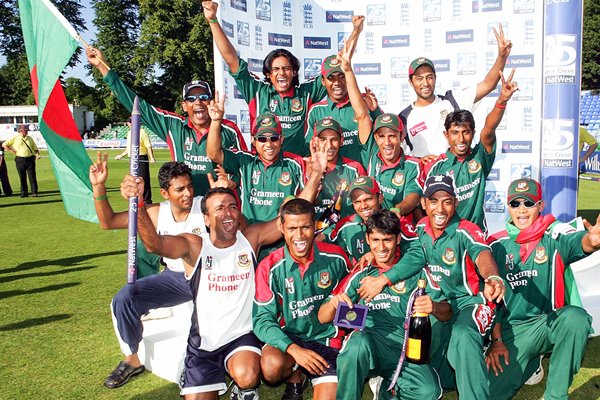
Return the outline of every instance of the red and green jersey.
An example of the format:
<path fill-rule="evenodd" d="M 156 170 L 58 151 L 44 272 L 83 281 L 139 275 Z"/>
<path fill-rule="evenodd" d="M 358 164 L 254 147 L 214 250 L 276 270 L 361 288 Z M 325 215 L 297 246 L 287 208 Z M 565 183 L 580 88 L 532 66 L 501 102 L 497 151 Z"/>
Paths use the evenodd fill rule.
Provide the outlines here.
<path fill-rule="evenodd" d="M 161 110 L 149 104 L 144 99 L 139 99 L 140 113 L 142 122 L 168 144 L 172 160 L 184 162 L 192 170 L 192 179 L 196 195 L 203 195 L 210 187 L 206 176 L 214 171 L 213 162 L 206 156 L 206 140 L 208 129 L 202 131 L 195 127 L 188 118 L 166 111 Z M 121 80 L 112 69 L 107 74 L 104 79 L 121 104 L 131 112 L 136 94 Z M 223 120 L 221 130 L 222 148 L 246 150 L 245 142 L 236 124 L 228 120 Z"/>
<path fill-rule="evenodd" d="M 490 172 L 495 159 L 495 144 L 492 153 L 487 153 L 484 146 L 478 143 L 464 159 L 458 158 L 449 150 L 430 163 L 425 164 L 425 172 L 427 177 L 434 175 L 449 175 L 453 177 L 455 182 L 458 205 L 456 210 L 460 217 L 476 224 L 485 232 L 487 232 L 487 227 L 485 223 L 485 212 L 484 208 L 486 179 Z"/>
<path fill-rule="evenodd" d="M 435 240 L 428 217 L 423 218 L 417 225 L 418 245 L 411 246 L 399 263 L 387 272 L 385 274 L 392 283 L 397 282 L 410 276 L 423 265 L 427 264 L 431 276 L 431 280 L 437 284 L 445 298 L 449 301 L 455 312 L 473 304 L 486 304 L 486 300 L 480 292 L 483 282 L 476 268 L 475 261 L 481 252 L 490 249 L 485 242 L 485 235 L 477 225 L 460 218 L 455 213 L 448 225 L 440 236 Z"/>
<path fill-rule="evenodd" d="M 366 241 L 366 227 L 361 217 L 356 214 L 354 214 L 339 220 L 330 234 L 326 236 L 326 240 L 339 246 L 349 255 L 351 260 L 353 263 L 357 261 L 365 254 L 370 251 L 370 248 Z"/>
<path fill-rule="evenodd" d="M 415 193 L 422 197 L 423 193 L 423 178 L 419 159 L 401 154 L 396 163 L 386 166 L 380 156 L 379 149 L 372 134 L 362 150 L 369 155 L 366 159 L 368 159 L 367 166 L 368 175 L 374 177 L 380 187 L 383 197 L 383 208 L 389 209 L 394 207 L 404 199 L 409 193 Z"/>
<path fill-rule="evenodd" d="M 322 182 L 322 188 L 317 197 L 315 204 L 315 211 L 317 221 L 321 215 L 332 203 L 334 195 L 343 188 L 346 188 L 342 196 L 342 207 L 341 212 L 342 218 L 354 212 L 350 198 L 347 189 L 355 178 L 366 175 L 366 171 L 361 164 L 353 160 L 338 156 L 338 160 L 336 166 L 332 170 L 328 170 L 324 176 Z"/>
<path fill-rule="evenodd" d="M 296 87 L 292 87 L 287 93 L 281 94 L 276 91 L 270 83 L 266 82 L 250 72 L 246 61 L 239 59 L 239 68 L 236 74 L 231 74 L 237 84 L 238 89 L 248 104 L 251 126 L 255 127 L 255 121 L 258 116 L 267 112 L 274 113 L 279 118 L 285 138 L 282 147 L 282 151 L 305 155 L 304 133 L 306 128 L 308 110 L 312 104 L 326 97 L 326 90 L 318 79 L 309 80 Z"/>
<path fill-rule="evenodd" d="M 249 223 L 263 222 L 271 220 L 277 216 L 279 208 L 287 196 L 294 196 L 300 192 L 304 183 L 303 179 L 304 175 L 303 162 L 301 158 L 293 154 L 286 153 L 271 164 L 267 164 L 256 155 L 242 151 L 224 150 L 224 159 L 223 166 L 227 172 L 235 174 L 240 177 L 240 189 L 241 211 Z"/>
<path fill-rule="evenodd" d="M 347 275 L 349 262 L 343 250 L 337 246 L 315 241 L 311 258 L 307 265 L 299 265 L 288 252 L 287 246 L 277 250 L 259 263 L 256 275 L 256 290 L 253 311 L 253 331 L 260 340 L 284 352 L 292 342 L 288 334 L 305 341 L 313 341 L 339 348 L 339 343 L 334 343 L 339 336 L 339 330 L 332 324 L 321 324 L 318 319 L 318 310 L 339 282 Z"/>
<path fill-rule="evenodd" d="M 342 128 L 342 134 L 343 142 L 339 152 L 340 155 L 358 162 L 362 164 L 361 151 L 361 145 L 358 134 L 358 124 L 355 118 L 355 112 L 348 98 L 342 102 L 336 103 L 327 96 L 324 99 L 312 105 L 308 113 L 308 121 L 305 134 L 305 150 L 308 155 L 309 144 L 314 135 L 314 127 L 317 122 L 325 118 L 331 118 L 338 122 Z M 369 114 L 373 120 L 383 112 L 378 108 Z"/>
<path fill-rule="evenodd" d="M 569 299 L 577 295 L 570 291 L 569 283 L 565 278 L 565 273 L 569 272 L 570 264 L 587 256 L 582 247 L 582 239 L 586 231 L 577 230 L 568 224 L 556 222 L 551 214 L 537 219 L 530 229 L 520 232 L 515 231 L 511 236 L 506 230 L 493 235 L 488 239 L 501 276 L 505 281 L 506 292 L 504 298 L 506 308 L 502 314 L 502 320 L 517 323 L 529 320 L 572 303 Z M 517 229 L 513 226 L 511 231 Z"/>

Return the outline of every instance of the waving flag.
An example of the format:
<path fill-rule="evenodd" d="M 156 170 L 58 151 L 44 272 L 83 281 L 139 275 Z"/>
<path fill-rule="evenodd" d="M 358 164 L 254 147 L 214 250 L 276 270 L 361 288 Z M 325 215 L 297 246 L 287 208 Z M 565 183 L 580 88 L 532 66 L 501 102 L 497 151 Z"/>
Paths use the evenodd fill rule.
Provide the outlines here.
<path fill-rule="evenodd" d="M 59 187 L 65 208 L 68 214 L 77 218 L 93 222 L 97 222 L 88 172 L 91 161 L 86 152 L 80 135 L 68 106 L 59 78 L 78 46 L 78 34 L 61 13 L 47 0 L 19 0 L 20 17 L 27 55 L 34 96 L 38 107 L 38 116 L 41 133 L 47 143 L 51 161 Z"/>

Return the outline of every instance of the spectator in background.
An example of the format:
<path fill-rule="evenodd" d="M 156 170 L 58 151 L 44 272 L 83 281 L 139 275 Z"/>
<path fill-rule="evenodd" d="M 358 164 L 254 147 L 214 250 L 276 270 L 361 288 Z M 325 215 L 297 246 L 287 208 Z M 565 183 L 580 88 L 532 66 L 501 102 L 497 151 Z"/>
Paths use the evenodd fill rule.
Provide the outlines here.
<path fill-rule="evenodd" d="M 5 142 L 0 141 L 0 180 L 1 186 L 5 196 L 12 196 L 12 189 L 9 181 L 6 164 L 4 156 L 4 149 L 1 145 Z"/>
<path fill-rule="evenodd" d="M 579 165 L 579 169 L 580 173 L 586 172 L 585 161 L 590 158 L 592 154 L 597 150 L 598 144 L 596 139 L 584 126 L 580 126 L 579 131 L 579 152 L 582 152 L 584 143 L 589 145 L 584 155 L 580 157 Z"/>
<path fill-rule="evenodd" d="M 146 204 L 151 204 L 152 202 L 151 184 L 149 184 L 151 181 L 150 177 L 149 162 L 154 163 L 155 161 L 151 142 L 148 133 L 144 128 L 140 126 L 139 149 L 139 176 L 143 178 L 144 182 L 149 182 L 145 185 L 143 197 Z M 127 147 L 123 152 L 115 157 L 118 160 L 125 156 L 130 156 L 131 134 L 131 118 L 128 119 L 127 124 L 129 131 L 127 135 Z"/>
<path fill-rule="evenodd" d="M 16 167 L 20 180 L 21 198 L 28 197 L 27 176 L 31 185 L 31 193 L 33 197 L 38 197 L 38 189 L 35 166 L 36 160 L 40 158 L 40 153 L 33 139 L 28 136 L 28 129 L 26 125 L 19 125 L 17 129 L 18 134 L 3 143 L 2 147 L 16 155 L 15 159 Z"/>

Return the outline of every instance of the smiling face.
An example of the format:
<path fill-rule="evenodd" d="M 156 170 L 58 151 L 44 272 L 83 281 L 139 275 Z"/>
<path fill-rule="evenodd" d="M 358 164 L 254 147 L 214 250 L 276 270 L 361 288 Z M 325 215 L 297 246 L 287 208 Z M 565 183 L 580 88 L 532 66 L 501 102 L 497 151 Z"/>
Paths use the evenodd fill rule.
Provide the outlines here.
<path fill-rule="evenodd" d="M 356 189 L 351 192 L 351 198 L 353 207 L 356 214 L 365 222 L 375 211 L 381 210 L 381 205 L 382 195 L 369 193 L 359 189 Z"/>
<path fill-rule="evenodd" d="M 182 103 L 182 108 L 187 114 L 192 124 L 197 128 L 205 129 L 209 127 L 211 120 L 208 111 L 208 106 L 210 102 L 210 93 L 199 87 L 195 87 L 186 94 L 186 97 L 203 94 L 208 95 L 209 99 L 204 101 L 196 98 L 194 101 L 188 101 L 184 99 Z"/>
<path fill-rule="evenodd" d="M 337 160 L 338 155 L 341 144 L 341 140 L 340 136 L 336 131 L 331 129 L 328 129 L 321 132 L 318 137 L 319 142 L 322 146 L 326 146 L 327 150 L 327 161 L 332 162 Z"/>
<path fill-rule="evenodd" d="M 238 207 L 236 199 L 232 195 L 224 193 L 216 193 L 206 200 L 207 213 L 204 217 L 206 226 L 210 228 L 210 235 L 212 243 L 219 248 L 228 247 L 236 242 L 236 234 L 239 227 L 239 221 L 240 211 Z"/>
<path fill-rule="evenodd" d="M 434 95 L 436 80 L 435 71 L 429 66 L 425 65 L 418 68 L 409 80 L 409 81 L 417 96 L 416 105 L 426 105 L 432 102 L 435 98 L 435 93 Z"/>
<path fill-rule="evenodd" d="M 421 197 L 421 204 L 427 215 L 431 226 L 436 237 L 446 228 L 455 212 L 457 203 L 457 199 L 448 193 L 442 190 L 439 190 L 432 194 L 430 198 Z"/>
<path fill-rule="evenodd" d="M 519 203 L 518 207 L 514 208 L 509 204 L 508 210 L 511 219 L 513 223 L 518 229 L 523 230 L 529 228 L 537 219 L 541 214 L 544 208 L 544 202 L 540 201 L 534 204 L 531 208 L 527 208 L 524 203 L 526 201 L 532 201 L 524 198 L 514 198 L 511 202 Z"/>
<path fill-rule="evenodd" d="M 274 59 L 271 65 L 271 69 L 269 74 L 267 74 L 267 77 L 270 81 L 275 89 L 279 93 L 286 93 L 291 89 L 292 85 L 293 79 L 295 75 L 292 64 L 287 58 L 283 56 L 279 56 Z"/>
<path fill-rule="evenodd" d="M 397 246 L 399 245 L 401 238 L 399 235 L 390 234 L 386 234 L 378 230 L 374 230 L 373 232 L 366 234 L 366 240 L 370 247 L 372 253 L 378 266 L 391 266 L 393 263 L 395 258 Z"/>
<path fill-rule="evenodd" d="M 342 101 L 346 99 L 348 95 L 346 82 L 344 73 L 340 72 L 335 72 L 326 77 L 322 77 L 322 81 L 323 85 L 326 89 L 329 97 L 336 103 Z"/>
<path fill-rule="evenodd" d="M 401 146 L 401 133 L 394 130 L 388 127 L 380 127 L 374 134 L 375 140 L 379 148 L 382 160 L 387 164 L 392 164 L 399 160 L 402 151 Z"/>
<path fill-rule="evenodd" d="M 315 223 L 311 215 L 309 214 L 301 214 L 297 215 L 289 214 L 285 214 L 282 221 L 280 223 L 280 228 L 287 246 L 289 252 L 293 257 L 293 258 L 302 263 L 306 263 L 311 255 L 312 247 L 314 239 Z"/>
<path fill-rule="evenodd" d="M 261 159 L 270 163 L 277 159 L 281 151 L 282 144 L 284 139 L 283 135 L 276 135 L 272 133 L 264 133 L 257 137 L 252 137 L 253 144 L 256 149 L 258 155 Z"/>
<path fill-rule="evenodd" d="M 444 131 L 444 135 L 447 139 L 450 150 L 454 155 L 461 158 L 466 156 L 469 154 L 474 135 L 474 130 L 467 124 L 455 124 L 453 123 L 448 130 Z"/>
<path fill-rule="evenodd" d="M 191 178 L 189 175 L 176 176 L 170 181 L 168 190 L 160 189 L 162 195 L 165 199 L 170 201 L 171 206 L 181 210 L 190 210 L 192 207 L 194 194 L 194 190 Z"/>

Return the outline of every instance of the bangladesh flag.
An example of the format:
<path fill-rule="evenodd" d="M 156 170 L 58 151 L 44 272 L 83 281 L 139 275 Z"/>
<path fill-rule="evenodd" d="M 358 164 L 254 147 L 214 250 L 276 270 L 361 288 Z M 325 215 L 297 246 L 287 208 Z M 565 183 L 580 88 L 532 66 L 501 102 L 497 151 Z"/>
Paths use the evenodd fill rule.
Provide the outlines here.
<path fill-rule="evenodd" d="M 91 186 L 88 175 L 91 162 L 86 152 L 80 135 L 68 106 L 59 78 L 78 46 L 78 34 L 61 13 L 47 0 L 19 0 L 20 17 L 27 55 L 34 96 L 38 107 L 38 119 L 41 133 L 47 143 L 51 161 L 66 211 L 70 216 L 97 223 Z"/>

